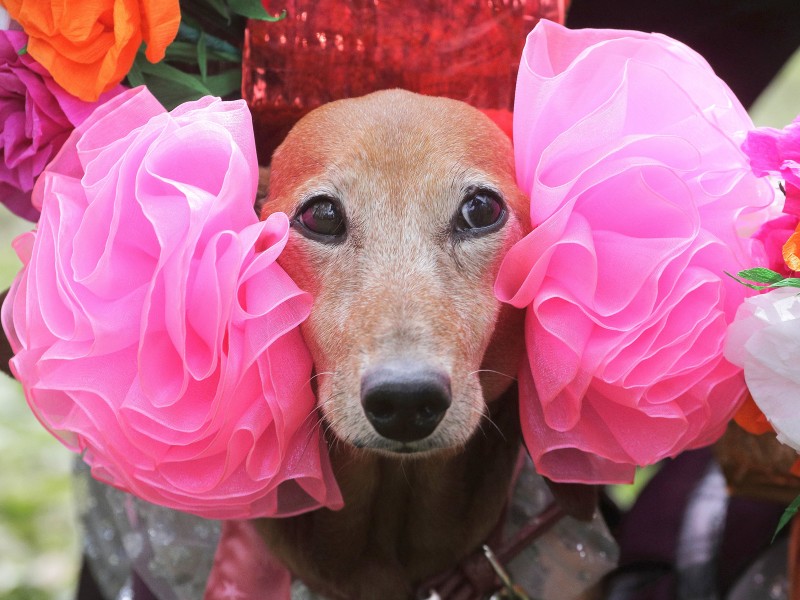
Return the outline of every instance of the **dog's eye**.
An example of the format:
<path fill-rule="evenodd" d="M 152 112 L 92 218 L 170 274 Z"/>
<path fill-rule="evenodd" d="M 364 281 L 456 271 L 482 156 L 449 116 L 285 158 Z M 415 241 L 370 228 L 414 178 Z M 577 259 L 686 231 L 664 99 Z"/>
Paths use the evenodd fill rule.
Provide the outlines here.
<path fill-rule="evenodd" d="M 506 212 L 503 204 L 497 194 L 488 190 L 480 189 L 468 194 L 460 206 L 456 219 L 456 230 L 474 233 L 487 233 L 495 229 L 494 225 L 501 224 Z"/>
<path fill-rule="evenodd" d="M 315 238 L 322 236 L 327 242 L 329 238 L 339 238 L 345 234 L 345 219 L 339 203 L 335 200 L 327 196 L 314 196 L 304 204 L 295 220 L 301 224 L 302 228 L 313 234 Z"/>

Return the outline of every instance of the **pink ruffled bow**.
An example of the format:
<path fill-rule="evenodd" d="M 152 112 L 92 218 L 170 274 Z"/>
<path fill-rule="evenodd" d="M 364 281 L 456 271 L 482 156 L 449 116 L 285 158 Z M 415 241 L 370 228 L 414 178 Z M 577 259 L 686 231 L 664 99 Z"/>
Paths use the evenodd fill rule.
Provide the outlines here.
<path fill-rule="evenodd" d="M 764 262 L 758 244 L 739 237 L 736 222 L 743 213 L 768 205 L 774 196 L 770 186 L 753 175 L 739 145 L 752 123 L 736 98 L 699 55 L 677 41 L 661 35 L 611 30 L 570 30 L 544 20 L 529 34 L 517 82 L 514 122 L 514 139 L 518 184 L 530 195 L 533 231 L 510 251 L 501 267 L 495 289 L 500 300 L 528 309 L 525 333 L 529 357 L 520 372 L 521 416 L 525 440 L 540 473 L 555 480 L 594 483 L 632 481 L 635 465 L 646 465 L 717 439 L 746 391 L 741 371 L 722 358 L 725 330 L 748 291 L 724 274 Z"/>
<path fill-rule="evenodd" d="M 222 102 L 211 97 L 186 104 L 168 114 L 143 87 L 112 98 L 78 127 L 35 185 L 34 201 L 43 211 L 37 231 L 19 237 L 14 245 L 24 265 L 3 307 L 2 322 L 17 356 L 11 362 L 31 407 L 44 426 L 91 465 L 94 477 L 151 502 L 210 518 L 246 518 L 290 515 L 324 506 L 338 508 L 343 504 L 316 424 L 315 401 L 310 385 L 311 359 L 297 326 L 308 316 L 312 302 L 274 261 L 287 241 L 288 219 L 280 213 L 259 224 L 253 209 L 258 171 L 250 115 L 244 102 Z"/>

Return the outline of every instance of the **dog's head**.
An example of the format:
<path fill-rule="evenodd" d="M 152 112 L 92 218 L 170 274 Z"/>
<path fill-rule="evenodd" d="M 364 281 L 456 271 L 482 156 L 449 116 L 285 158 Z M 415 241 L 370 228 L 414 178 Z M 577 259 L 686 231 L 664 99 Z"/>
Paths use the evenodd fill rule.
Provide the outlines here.
<path fill-rule="evenodd" d="M 290 239 L 280 261 L 285 270 L 316 299 L 311 315 L 302 328 L 315 363 L 318 402 L 324 419 L 337 438 L 356 446 L 394 453 L 413 453 L 460 446 L 474 433 L 488 407 L 513 381 L 522 350 L 522 313 L 495 300 L 493 285 L 502 256 L 527 230 L 528 200 L 515 184 L 511 144 L 506 135 L 480 111 L 456 101 L 393 90 L 328 104 L 310 113 L 297 124 L 273 157 L 268 197 L 261 216 L 282 210 L 293 221 Z"/>

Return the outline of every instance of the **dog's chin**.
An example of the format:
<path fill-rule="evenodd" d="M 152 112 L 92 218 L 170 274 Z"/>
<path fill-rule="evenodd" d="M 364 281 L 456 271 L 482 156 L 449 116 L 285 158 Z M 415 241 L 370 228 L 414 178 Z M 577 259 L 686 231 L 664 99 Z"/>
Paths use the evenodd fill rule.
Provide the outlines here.
<path fill-rule="evenodd" d="M 356 451 L 388 458 L 400 460 L 409 459 L 422 459 L 434 457 L 441 457 L 456 454 L 462 450 L 466 441 L 448 443 L 435 434 L 421 440 L 412 442 L 399 442 L 377 435 L 362 439 L 344 438 L 329 430 L 329 434 L 336 438 L 336 442 L 344 445 Z"/>
<path fill-rule="evenodd" d="M 410 443 L 400 443 L 387 440 L 386 441 L 374 442 L 368 444 L 356 442 L 352 443 L 355 448 L 361 451 L 375 454 L 386 458 L 399 459 L 421 459 L 448 455 L 457 453 L 464 445 L 456 445 L 444 446 L 431 443 L 425 443 L 425 441 Z"/>

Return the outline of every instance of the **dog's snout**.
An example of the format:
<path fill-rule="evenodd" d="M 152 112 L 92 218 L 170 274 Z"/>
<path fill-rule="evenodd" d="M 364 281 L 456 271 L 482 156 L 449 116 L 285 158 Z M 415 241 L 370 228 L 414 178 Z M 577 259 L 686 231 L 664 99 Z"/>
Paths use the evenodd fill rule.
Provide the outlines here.
<path fill-rule="evenodd" d="M 444 416 L 451 403 L 450 378 L 447 374 L 436 370 L 401 363 L 383 365 L 367 372 L 362 379 L 361 390 L 361 400 L 366 416 L 377 432 L 388 439 L 403 442 L 410 442 L 420 440 L 430 435 L 435 429 Z"/>

